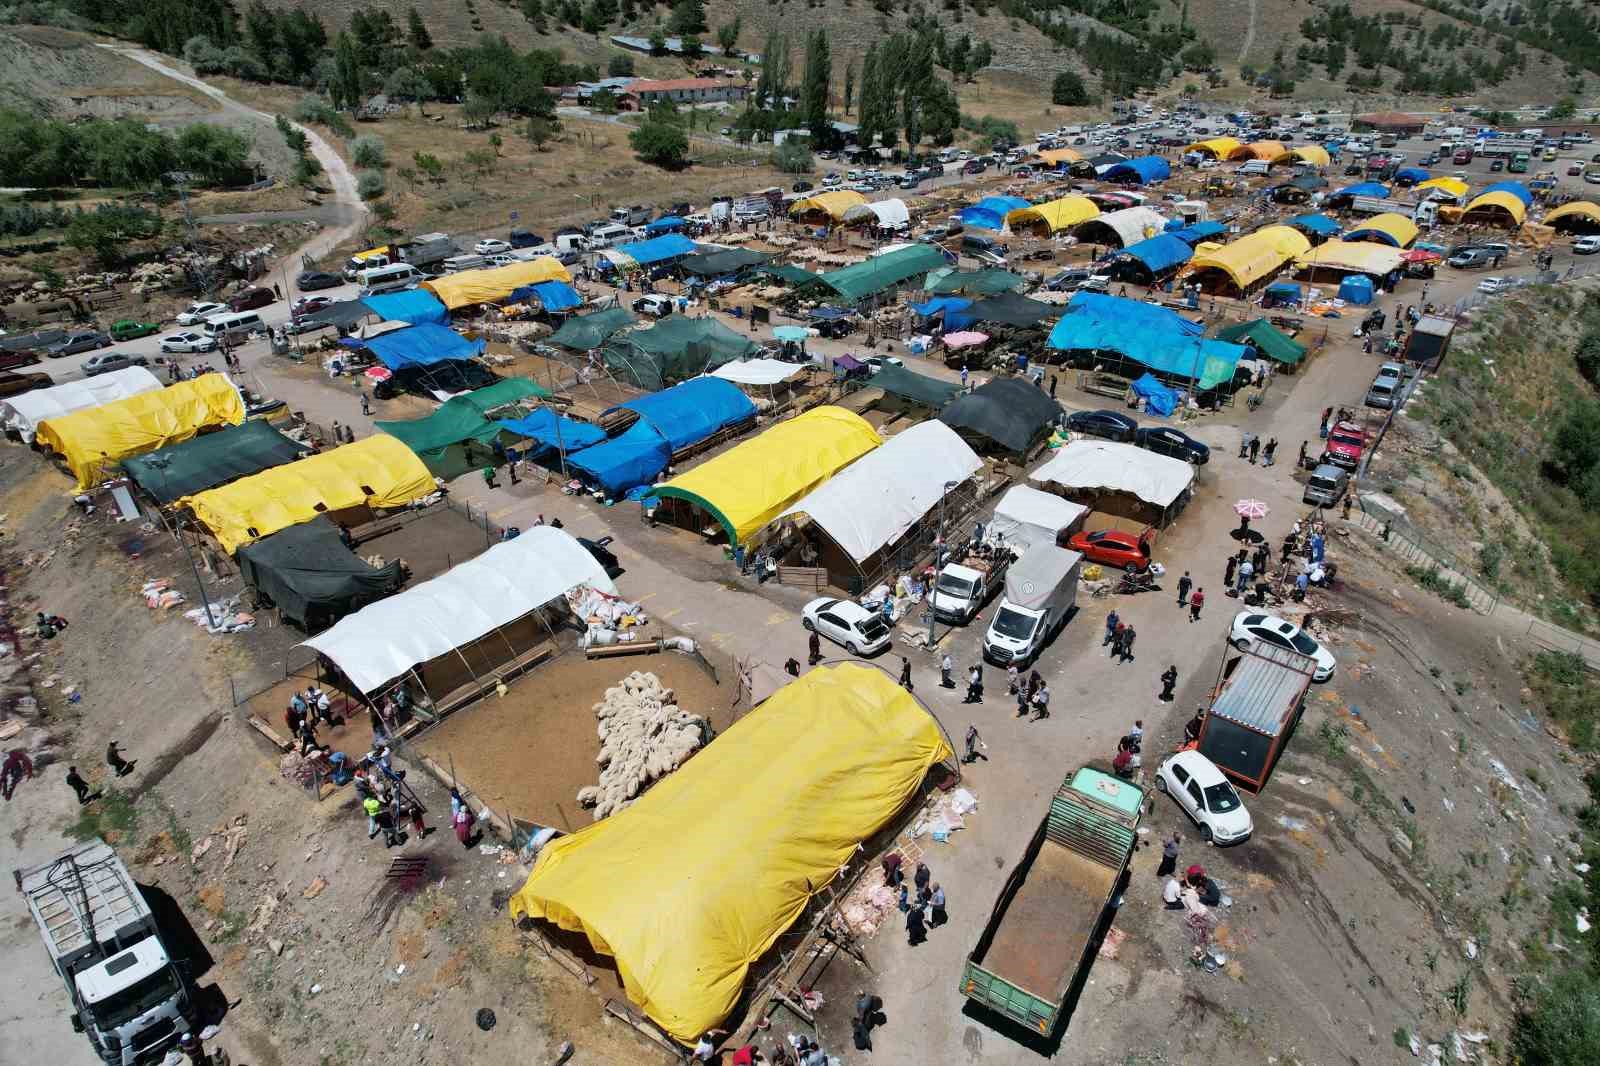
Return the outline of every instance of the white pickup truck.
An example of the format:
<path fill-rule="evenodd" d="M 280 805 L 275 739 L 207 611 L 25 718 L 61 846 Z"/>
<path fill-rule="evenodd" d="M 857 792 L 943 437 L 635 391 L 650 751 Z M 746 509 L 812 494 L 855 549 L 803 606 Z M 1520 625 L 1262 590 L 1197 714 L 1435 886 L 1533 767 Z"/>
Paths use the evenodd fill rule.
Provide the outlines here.
<path fill-rule="evenodd" d="M 964 558 L 961 562 L 947 564 L 939 573 L 931 598 L 931 605 L 937 618 L 941 621 L 957 624 L 967 624 L 1003 585 L 1004 577 L 1010 563 L 1009 553 L 1002 553 L 994 559 Z"/>

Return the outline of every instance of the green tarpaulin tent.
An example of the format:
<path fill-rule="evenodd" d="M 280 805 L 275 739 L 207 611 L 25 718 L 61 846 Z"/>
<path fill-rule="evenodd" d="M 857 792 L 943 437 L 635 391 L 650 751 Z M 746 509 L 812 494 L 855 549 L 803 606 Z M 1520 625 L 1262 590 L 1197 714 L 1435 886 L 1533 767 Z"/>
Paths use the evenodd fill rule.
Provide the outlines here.
<path fill-rule="evenodd" d="M 242 547 L 236 555 L 242 577 L 281 610 L 283 617 L 310 633 L 320 630 L 341 617 L 391 593 L 401 582 L 399 560 L 375 569 L 344 545 L 334 524 L 323 515 L 310 521 L 291 527 Z"/>
<path fill-rule="evenodd" d="M 937 294 L 962 294 L 974 296 L 984 296 L 1015 291 L 1026 283 L 1024 278 L 1010 271 L 998 270 L 960 271 L 951 270 L 941 274 L 930 274 L 924 286 L 925 291 Z"/>
<path fill-rule="evenodd" d="M 779 279 L 796 286 L 806 285 L 819 280 L 820 275 L 791 264 L 782 264 L 776 266 L 768 267 L 765 272 Z"/>
<path fill-rule="evenodd" d="M 1216 339 L 1238 344 L 1247 344 L 1257 349 L 1261 354 L 1287 365 L 1297 365 L 1306 354 L 1307 348 L 1275 327 L 1265 319 L 1256 319 L 1219 330 L 1216 335 Z"/>
<path fill-rule="evenodd" d="M 957 384 L 917 373 L 890 364 L 883 366 L 878 373 L 861 382 L 864 387 L 878 388 L 888 393 L 902 397 L 931 408 L 935 412 L 942 410 L 961 390 Z"/>
<path fill-rule="evenodd" d="M 202 435 L 172 446 L 123 461 L 123 467 L 133 481 L 158 502 L 165 505 L 183 496 L 203 491 L 295 460 L 311 450 L 308 446 L 291 440 L 265 421 L 249 421 L 241 425 Z"/>
<path fill-rule="evenodd" d="M 714 276 L 733 272 L 766 263 L 772 258 L 770 254 L 760 253 L 752 249 L 736 249 L 694 254 L 683 257 L 679 264 L 686 272 L 701 276 Z"/>
<path fill-rule="evenodd" d="M 578 351 L 583 351 L 599 347 L 613 334 L 637 322 L 634 315 L 622 308 L 617 307 L 569 318 L 545 343 Z"/>
<path fill-rule="evenodd" d="M 458 398 L 465 401 L 482 414 L 494 409 L 529 398 L 547 398 L 553 395 L 550 391 L 527 378 L 515 377 L 502 380 L 493 385 L 478 389 Z"/>
<path fill-rule="evenodd" d="M 525 379 L 509 379 L 492 386 L 447 400 L 432 414 L 421 419 L 374 422 L 377 429 L 398 439 L 413 451 L 435 477 L 450 480 L 469 470 L 488 465 L 496 459 L 493 444 L 497 438 L 509 443 L 517 438 L 495 422 L 487 419 L 484 412 L 526 396 L 548 394 Z M 522 392 L 505 387 L 519 384 Z"/>
<path fill-rule="evenodd" d="M 919 244 L 874 256 L 864 261 L 820 276 L 816 283 L 826 286 L 847 302 L 853 303 L 885 291 L 897 285 L 945 265 L 943 254 L 932 246 Z"/>
<path fill-rule="evenodd" d="M 729 362 L 755 354 L 760 348 L 755 342 L 710 318 L 700 319 L 672 315 L 660 320 L 652 329 L 636 331 L 612 339 L 603 349 L 602 355 L 608 367 L 616 374 L 643 389 L 654 391 L 713 370 Z"/>
<path fill-rule="evenodd" d="M 1031 327 L 1060 316 L 1062 312 L 1060 307 L 1037 301 L 1011 292 L 1007 292 L 977 301 L 959 313 L 962 319 L 970 319 L 983 323 L 994 323 L 1021 328 Z"/>

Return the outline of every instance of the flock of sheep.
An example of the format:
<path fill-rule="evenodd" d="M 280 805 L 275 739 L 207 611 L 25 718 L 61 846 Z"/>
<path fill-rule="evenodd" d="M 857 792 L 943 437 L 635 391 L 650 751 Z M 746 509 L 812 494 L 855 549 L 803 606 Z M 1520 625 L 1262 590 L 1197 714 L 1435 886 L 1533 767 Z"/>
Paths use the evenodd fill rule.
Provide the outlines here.
<path fill-rule="evenodd" d="M 711 739 L 712 730 L 706 718 L 683 710 L 676 704 L 674 691 L 665 687 L 652 672 L 635 671 L 626 676 L 619 685 L 607 689 L 602 700 L 594 705 L 601 748 L 596 760 L 601 769 L 598 785 L 584 787 L 576 793 L 579 805 L 592 811 L 596 821 L 629 806 L 654 781 L 673 771 Z"/>

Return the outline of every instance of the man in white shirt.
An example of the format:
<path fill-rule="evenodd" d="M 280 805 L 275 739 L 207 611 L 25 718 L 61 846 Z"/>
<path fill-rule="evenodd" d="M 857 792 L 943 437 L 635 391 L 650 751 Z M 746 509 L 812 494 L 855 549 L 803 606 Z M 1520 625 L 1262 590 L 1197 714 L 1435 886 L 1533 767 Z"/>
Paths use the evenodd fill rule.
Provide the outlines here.
<path fill-rule="evenodd" d="M 1184 904 L 1180 898 L 1181 888 L 1180 884 L 1176 877 L 1169 877 L 1163 891 L 1163 901 L 1166 910 L 1184 910 Z"/>

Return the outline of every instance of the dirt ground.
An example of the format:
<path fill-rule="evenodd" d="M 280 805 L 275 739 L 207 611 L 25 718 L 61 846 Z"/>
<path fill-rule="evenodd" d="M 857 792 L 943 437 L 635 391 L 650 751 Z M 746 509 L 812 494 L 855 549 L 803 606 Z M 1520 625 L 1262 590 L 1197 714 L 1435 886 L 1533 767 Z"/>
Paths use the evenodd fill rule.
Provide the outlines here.
<path fill-rule="evenodd" d="M 577 807 L 576 790 L 596 782 L 599 741 L 591 708 L 605 692 L 634 670 L 652 672 L 677 694 L 681 708 L 708 718 L 719 733 L 734 721 L 734 686 L 730 663 L 710 648 L 708 658 L 715 663 L 720 684 L 694 659 L 674 652 L 591 660 L 574 648 L 511 683 L 505 697 L 490 696 L 450 716 L 418 739 L 415 746 L 441 766 L 452 766 L 461 779 L 499 810 L 525 820 L 571 832 L 593 823 L 588 813 Z"/>

